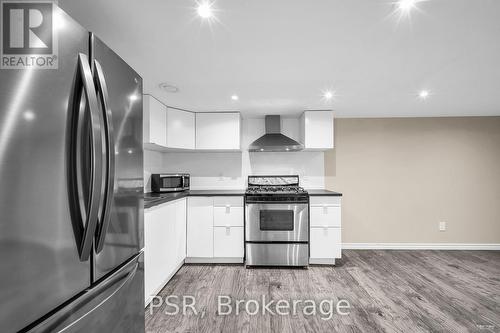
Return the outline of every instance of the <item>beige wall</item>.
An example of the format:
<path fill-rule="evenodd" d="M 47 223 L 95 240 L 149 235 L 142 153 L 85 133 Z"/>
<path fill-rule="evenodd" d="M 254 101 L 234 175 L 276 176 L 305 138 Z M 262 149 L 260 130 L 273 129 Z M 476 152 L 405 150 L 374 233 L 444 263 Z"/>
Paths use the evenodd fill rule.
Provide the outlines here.
<path fill-rule="evenodd" d="M 343 192 L 343 243 L 401 242 L 422 243 L 500 243 L 500 117 L 471 117 L 467 118 L 397 118 L 375 119 L 335 119 L 335 149 L 325 154 L 326 185 L 328 189 Z M 447 231 L 441 233 L 438 229 L 438 221 L 447 221 Z"/>

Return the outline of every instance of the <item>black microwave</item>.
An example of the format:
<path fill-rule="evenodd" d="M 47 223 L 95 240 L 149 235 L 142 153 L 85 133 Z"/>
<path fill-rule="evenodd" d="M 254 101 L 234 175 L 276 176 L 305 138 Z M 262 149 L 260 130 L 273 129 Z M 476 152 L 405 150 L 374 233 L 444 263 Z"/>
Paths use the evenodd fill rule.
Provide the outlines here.
<path fill-rule="evenodd" d="M 152 174 L 151 179 L 151 186 L 152 192 L 173 192 L 189 190 L 190 186 L 190 174 Z"/>

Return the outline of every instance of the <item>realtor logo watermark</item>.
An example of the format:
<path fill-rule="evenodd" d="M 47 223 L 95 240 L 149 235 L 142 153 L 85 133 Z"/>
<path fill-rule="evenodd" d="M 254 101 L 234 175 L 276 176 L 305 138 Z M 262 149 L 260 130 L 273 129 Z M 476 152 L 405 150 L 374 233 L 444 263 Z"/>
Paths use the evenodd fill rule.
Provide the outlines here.
<path fill-rule="evenodd" d="M 299 313 L 305 316 L 318 316 L 323 320 L 332 320 L 335 315 L 345 316 L 350 314 L 351 307 L 349 302 L 343 298 L 336 301 L 332 299 L 325 299 L 318 301 L 310 299 L 305 300 L 297 299 L 292 300 L 278 299 L 280 300 L 267 299 L 266 295 L 262 295 L 257 299 L 236 299 L 227 295 L 219 295 L 217 298 L 217 316 L 224 316 L 245 314 L 251 316 L 259 315 L 266 316 L 297 316 Z M 167 315 L 174 316 L 179 314 L 205 317 L 206 313 L 198 308 L 196 304 L 196 298 L 192 296 L 185 296 L 170 295 L 164 298 L 157 296 L 153 297 L 150 304 L 149 309 L 151 316 L 156 311 L 160 310 Z"/>
<path fill-rule="evenodd" d="M 1 11 L 0 15 L 1 19 L 1 59 L 0 68 L 5 69 L 58 69 L 58 57 L 57 53 L 58 49 L 56 25 L 54 12 L 56 8 L 53 1 L 2 0 L 0 3 Z"/>

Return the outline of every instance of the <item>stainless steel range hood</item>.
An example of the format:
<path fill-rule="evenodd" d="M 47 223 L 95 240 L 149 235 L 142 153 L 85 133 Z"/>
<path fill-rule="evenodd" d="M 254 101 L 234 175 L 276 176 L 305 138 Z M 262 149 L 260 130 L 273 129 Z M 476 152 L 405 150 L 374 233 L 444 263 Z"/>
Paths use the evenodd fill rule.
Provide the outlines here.
<path fill-rule="evenodd" d="M 249 147 L 249 152 L 284 152 L 299 151 L 304 149 L 304 146 L 300 143 L 282 134 L 281 133 L 281 117 L 278 115 L 267 115 L 265 118 L 266 134 L 262 136 L 253 142 Z"/>

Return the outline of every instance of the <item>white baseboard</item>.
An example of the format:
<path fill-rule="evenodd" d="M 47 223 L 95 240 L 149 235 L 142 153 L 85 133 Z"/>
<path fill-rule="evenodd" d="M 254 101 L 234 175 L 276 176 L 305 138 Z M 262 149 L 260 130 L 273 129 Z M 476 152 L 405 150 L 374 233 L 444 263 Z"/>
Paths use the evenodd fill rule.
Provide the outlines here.
<path fill-rule="evenodd" d="M 192 257 L 188 257 L 184 260 L 186 264 L 242 264 L 243 262 L 243 258 L 241 257 Z"/>
<path fill-rule="evenodd" d="M 492 243 L 342 243 L 342 249 L 376 249 L 399 250 L 492 250 L 496 251 L 500 250 L 500 244 Z"/>
<path fill-rule="evenodd" d="M 309 264 L 316 265 L 335 265 L 335 258 L 310 258 L 309 260 Z"/>

